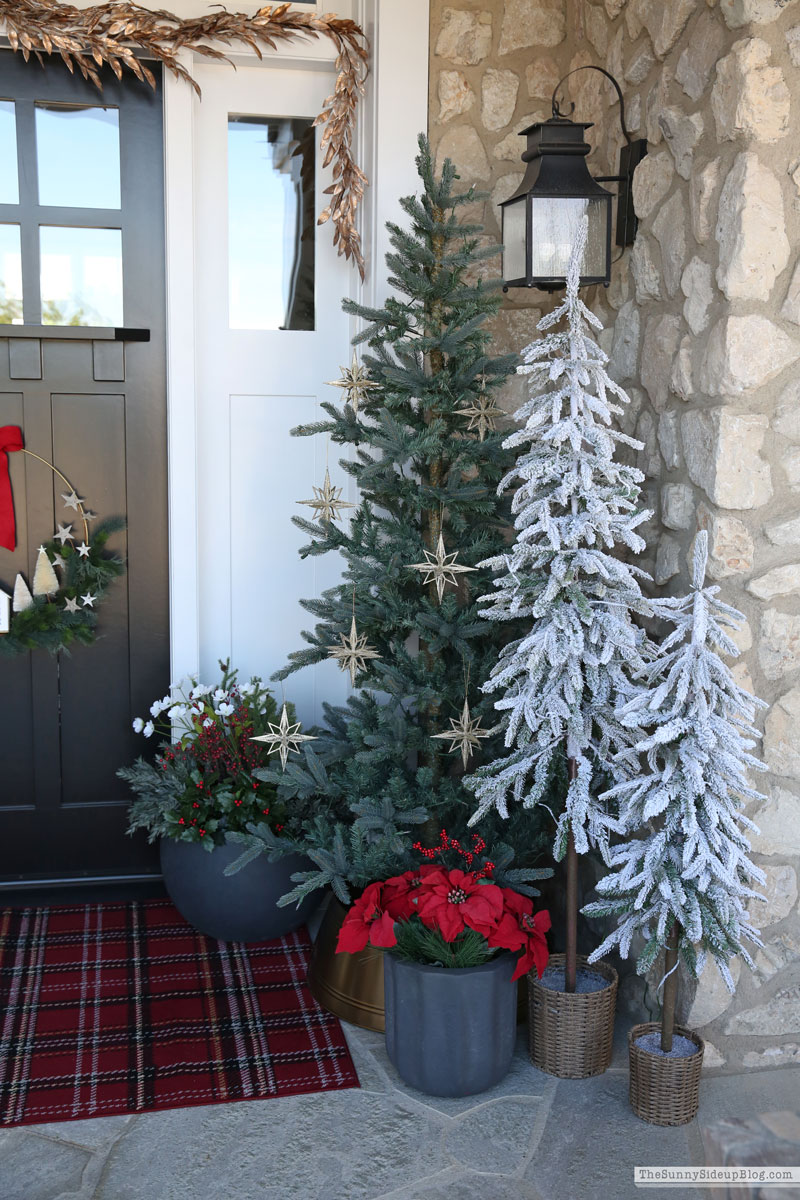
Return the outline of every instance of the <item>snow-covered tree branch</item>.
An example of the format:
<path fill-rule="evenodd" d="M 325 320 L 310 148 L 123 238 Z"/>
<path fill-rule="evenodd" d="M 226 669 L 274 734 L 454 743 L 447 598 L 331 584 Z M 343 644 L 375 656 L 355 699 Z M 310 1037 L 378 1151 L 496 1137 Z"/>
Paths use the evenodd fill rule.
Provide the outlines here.
<path fill-rule="evenodd" d="M 615 549 L 639 554 L 645 545 L 637 530 L 650 514 L 637 508 L 642 472 L 615 459 L 618 445 L 640 448 L 640 444 L 612 426 L 629 397 L 606 373 L 607 356 L 594 338 L 602 324 L 578 297 L 579 275 L 586 225 L 573 252 L 564 302 L 538 323 L 544 336 L 525 348 L 519 372 L 528 375 L 530 396 L 515 415 L 523 427 L 506 439 L 504 446 L 520 450 L 515 465 L 500 483 L 499 492 L 512 491 L 516 537 L 511 549 L 487 562 L 495 573 L 494 592 L 482 598 L 484 618 L 496 621 L 526 619 L 529 632 L 504 648 L 483 690 L 500 694 L 494 707 L 504 715 L 506 755 L 475 772 L 466 782 L 478 800 L 473 822 L 495 807 L 505 818 L 510 799 L 530 808 L 543 798 L 556 757 L 566 754 L 577 762 L 556 836 L 556 856 L 563 857 L 571 829 L 578 854 L 597 844 L 604 849 L 616 821 L 591 787 L 597 772 L 631 740 L 614 711 L 632 695 L 631 676 L 644 668 L 647 640 L 630 616 L 650 611 L 639 584 L 647 574 L 615 556 Z"/>
<path fill-rule="evenodd" d="M 728 961 L 737 954 L 753 965 L 744 943 L 762 944 L 745 908 L 758 894 L 752 885 L 764 882 L 764 873 L 749 860 L 750 847 L 744 831 L 757 828 L 741 811 L 743 802 L 761 798 L 748 782 L 747 771 L 766 769 L 751 752 L 760 736 L 753 726 L 757 707 L 767 707 L 737 684 L 720 655 L 737 656 L 739 651 L 727 631 L 738 629 L 743 616 L 718 598 L 719 586 L 705 584 L 708 533 L 701 531 L 695 539 L 691 592 L 685 597 L 660 600 L 653 608 L 675 627 L 662 643 L 657 659 L 643 667 L 641 692 L 619 708 L 619 721 L 635 735 L 635 745 L 616 760 L 626 776 L 606 793 L 606 799 L 619 804 L 619 820 L 627 839 L 612 849 L 609 874 L 597 886 L 601 899 L 583 909 L 588 915 L 617 917 L 618 925 L 591 957 L 595 960 L 616 945 L 626 958 L 636 933 L 647 940 L 636 967 L 646 974 L 677 922 L 679 952 L 692 974 L 698 975 L 709 952 L 713 956 L 730 991 L 734 991 Z"/>

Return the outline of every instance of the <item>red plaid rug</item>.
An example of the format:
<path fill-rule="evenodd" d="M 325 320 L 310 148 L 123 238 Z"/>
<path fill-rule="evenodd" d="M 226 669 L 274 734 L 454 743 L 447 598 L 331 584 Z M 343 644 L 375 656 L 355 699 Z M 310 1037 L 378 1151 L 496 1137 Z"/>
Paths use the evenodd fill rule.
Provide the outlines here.
<path fill-rule="evenodd" d="M 57 1121 L 356 1087 L 358 1079 L 338 1020 L 318 1006 L 304 983 L 311 945 L 305 928 L 276 941 L 248 945 L 218 942 L 192 930 L 167 900 L 65 907 L 0 909 L 0 1126 Z"/>

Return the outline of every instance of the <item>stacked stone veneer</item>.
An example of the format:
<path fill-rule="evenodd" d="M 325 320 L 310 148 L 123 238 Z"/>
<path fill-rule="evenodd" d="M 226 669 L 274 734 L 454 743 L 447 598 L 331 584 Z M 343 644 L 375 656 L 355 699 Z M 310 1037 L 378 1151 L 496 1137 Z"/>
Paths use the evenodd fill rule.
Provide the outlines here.
<path fill-rule="evenodd" d="M 492 193 L 489 202 L 474 209 L 493 241 L 499 234 L 497 202 L 511 195 L 521 177 L 519 128 L 549 114 L 549 98 L 557 78 L 584 62 L 604 65 L 621 81 L 630 131 L 649 140 L 649 155 L 637 170 L 634 194 L 640 225 L 636 242 L 616 266 L 610 289 L 596 289 L 592 304 L 607 326 L 602 338 L 615 374 L 634 400 L 626 420 L 644 444 L 640 459 L 654 516 L 647 529 L 649 565 L 659 586 L 675 591 L 686 582 L 686 552 L 698 527 L 709 529 L 712 573 L 724 598 L 747 614 L 735 675 L 771 705 L 764 721 L 763 753 L 771 773 L 760 781 L 769 798 L 750 812 L 761 828 L 754 840 L 755 857 L 767 873 L 766 902 L 752 906 L 765 941 L 754 974 L 736 964 L 737 992 L 732 1001 L 712 966 L 684 1004 L 684 1015 L 709 1041 L 708 1064 L 735 1067 L 800 1063 L 800 916 L 797 875 L 800 865 L 800 13 L 799 0 L 674 0 L 431 0 L 430 135 L 438 156 L 454 159 L 464 180 Z M 592 168 L 596 175 L 616 170 L 620 142 L 618 106 L 608 83 L 597 72 L 582 72 L 567 85 L 577 119 L 594 120 Z M 531 338 L 546 296 L 510 292 L 494 328 L 498 350 L 517 350 Z M 509 406 L 517 401 L 516 383 L 506 396 Z"/>

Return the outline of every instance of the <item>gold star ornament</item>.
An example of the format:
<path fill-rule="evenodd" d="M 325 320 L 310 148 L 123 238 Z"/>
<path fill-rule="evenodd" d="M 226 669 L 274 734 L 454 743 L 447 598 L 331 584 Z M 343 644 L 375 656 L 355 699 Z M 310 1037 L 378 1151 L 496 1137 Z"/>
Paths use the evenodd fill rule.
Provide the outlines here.
<path fill-rule="evenodd" d="M 469 760 L 472 756 L 475 748 L 479 746 L 480 739 L 491 736 L 494 730 L 482 729 L 481 718 L 471 718 L 468 701 L 466 697 L 460 720 L 450 719 L 451 730 L 431 735 L 434 739 L 450 740 L 451 744 L 448 751 L 450 754 L 460 749 L 464 770 L 467 770 Z"/>
<path fill-rule="evenodd" d="M 503 410 L 496 405 L 490 395 L 482 391 L 472 405 L 460 410 L 459 415 L 469 419 L 467 431 L 476 431 L 481 442 L 485 439 L 486 433 L 495 431 L 497 427 L 497 418 L 503 415 Z"/>
<path fill-rule="evenodd" d="M 358 411 L 359 402 L 366 400 L 369 391 L 380 386 L 377 382 L 371 380 L 367 370 L 358 361 L 354 350 L 351 367 L 340 367 L 342 374 L 340 379 L 336 381 L 328 381 L 328 385 L 338 387 L 344 390 L 344 402 L 352 406 L 354 413 Z"/>
<path fill-rule="evenodd" d="M 440 532 L 435 554 L 428 550 L 424 551 L 427 562 L 422 563 L 410 564 L 409 568 L 425 573 L 423 584 L 435 582 L 439 603 L 441 603 L 445 587 L 449 584 L 457 586 L 456 574 L 470 572 L 476 569 L 456 564 L 457 552 L 446 553 L 442 534 Z"/>
<path fill-rule="evenodd" d="M 323 521 L 332 522 L 339 518 L 339 510 L 354 507 L 351 503 L 340 500 L 342 488 L 333 486 L 330 480 L 329 471 L 326 467 L 323 488 L 313 487 L 314 495 L 312 499 L 298 501 L 297 503 L 312 507 L 316 518 Z"/>
<path fill-rule="evenodd" d="M 381 658 L 381 656 L 367 641 L 366 635 L 361 636 L 357 632 L 355 615 L 352 615 L 350 635 L 339 634 L 341 646 L 332 646 L 329 650 L 329 657 L 338 660 L 341 669 L 350 671 L 351 686 L 355 686 L 356 674 L 360 671 L 365 671 L 367 661 Z"/>
<path fill-rule="evenodd" d="M 265 734 L 256 736 L 250 739 L 268 745 L 268 754 L 279 753 L 282 770 L 285 772 L 289 751 L 299 751 L 301 743 L 317 739 L 312 735 L 305 735 L 300 733 L 301 723 L 290 724 L 285 702 L 282 708 L 280 720 L 277 726 L 269 722 L 269 732 Z"/>

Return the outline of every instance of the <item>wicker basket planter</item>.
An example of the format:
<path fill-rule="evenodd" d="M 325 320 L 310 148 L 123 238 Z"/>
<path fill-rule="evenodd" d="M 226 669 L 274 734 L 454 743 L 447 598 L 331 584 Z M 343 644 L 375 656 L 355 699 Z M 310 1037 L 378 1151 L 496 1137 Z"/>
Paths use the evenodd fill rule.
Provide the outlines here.
<path fill-rule="evenodd" d="M 596 992 L 571 994 L 551 990 L 543 986 L 533 971 L 528 977 L 529 1015 L 529 1046 L 531 1062 L 540 1070 L 562 1078 L 586 1078 L 603 1073 L 608 1068 L 611 1059 L 618 978 L 616 971 L 604 962 L 588 964 L 586 958 L 578 956 L 578 965 L 604 977 L 608 982 L 606 987 Z M 564 970 L 565 955 L 550 955 L 549 967 Z"/>
<path fill-rule="evenodd" d="M 683 1036 L 696 1044 L 698 1052 L 688 1057 L 669 1058 L 649 1051 L 636 1045 L 636 1040 L 644 1034 L 661 1031 L 660 1023 L 643 1023 L 633 1027 L 628 1035 L 630 1072 L 630 1103 L 637 1117 L 652 1124 L 663 1126 L 678 1126 L 690 1122 L 697 1114 L 699 1102 L 699 1089 L 704 1047 L 704 1041 L 695 1033 L 676 1024 L 674 1034 Z"/>

